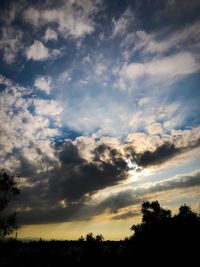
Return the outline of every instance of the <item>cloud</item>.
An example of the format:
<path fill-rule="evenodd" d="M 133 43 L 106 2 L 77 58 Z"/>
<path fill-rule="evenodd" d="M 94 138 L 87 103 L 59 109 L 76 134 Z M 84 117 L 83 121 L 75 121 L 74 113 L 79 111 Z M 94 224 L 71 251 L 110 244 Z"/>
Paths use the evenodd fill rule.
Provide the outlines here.
<path fill-rule="evenodd" d="M 35 9 L 37 8 L 29 7 L 26 11 L 25 9 L 24 16 L 25 21 L 29 22 L 30 23 L 35 26 L 38 26 L 39 22 L 40 14 L 39 10 Z"/>
<path fill-rule="evenodd" d="M 150 136 L 144 133 L 137 133 L 128 135 L 127 140 L 130 143 L 126 145 L 124 147 L 125 150 L 132 159 L 132 161 L 135 161 L 139 166 L 144 167 L 152 166 L 156 165 L 160 165 L 178 155 L 186 152 L 197 147 L 199 147 L 200 143 L 200 134 L 199 127 L 190 130 L 186 130 L 175 132 L 177 131 L 172 131 L 171 135 L 163 135 L 165 136 L 154 135 Z"/>
<path fill-rule="evenodd" d="M 22 48 L 23 46 L 22 41 L 23 33 L 20 29 L 13 27 L 9 26 L 5 26 L 1 28 L 0 46 L 0 50 L 2 50 L 3 56 L 3 60 L 8 64 L 12 64 L 15 60 L 18 53 Z"/>
<path fill-rule="evenodd" d="M 141 166 L 145 167 L 149 165 L 157 165 L 161 164 L 171 158 L 180 153 L 180 149 L 175 147 L 175 144 L 165 143 L 159 147 L 154 151 L 153 152 L 149 151 L 145 151 L 142 155 L 140 155 L 137 161 L 138 165 Z"/>
<path fill-rule="evenodd" d="M 199 63 L 191 53 L 187 52 L 181 52 L 177 54 L 164 57 L 158 59 L 154 59 L 148 62 L 144 63 L 132 63 L 123 65 L 119 73 L 119 80 L 117 85 L 123 89 L 127 88 L 132 86 L 133 88 L 137 86 L 140 81 L 145 80 L 152 84 L 161 83 L 172 84 L 178 80 L 188 75 L 199 71 L 200 67 Z"/>
<path fill-rule="evenodd" d="M 159 123 L 152 123 L 154 124 L 150 124 L 146 126 L 146 129 L 149 134 L 152 135 L 160 134 L 161 136 L 163 133 L 163 128 L 161 124 Z"/>
<path fill-rule="evenodd" d="M 136 153 L 141 153 L 148 150 L 153 151 L 159 146 L 163 145 L 163 141 L 161 137 L 157 135 L 153 135 L 153 136 L 147 134 L 143 132 L 135 132 L 137 133 L 132 133 L 128 134 L 126 139 L 127 143 L 131 145 Z"/>
<path fill-rule="evenodd" d="M 167 193 L 175 189 L 175 194 L 177 194 L 177 190 L 182 190 L 190 188 L 194 188 L 198 189 L 200 185 L 200 175 L 199 170 L 190 174 L 183 174 L 161 182 L 156 182 L 141 186 L 134 189 L 127 189 L 117 193 L 111 193 L 110 196 L 103 198 L 98 202 L 94 202 L 93 198 L 88 202 L 65 202 L 67 203 L 64 208 L 59 201 L 56 202 L 52 191 L 51 199 L 49 199 L 50 203 L 48 204 L 46 196 L 51 197 L 45 189 L 41 190 L 41 184 L 39 184 L 34 188 L 28 187 L 20 201 L 24 204 L 25 198 L 27 204 L 34 203 L 33 209 L 25 210 L 22 209 L 18 215 L 19 219 L 22 224 L 33 224 L 50 223 L 71 221 L 86 220 L 91 219 L 96 216 L 102 214 L 118 214 L 111 217 L 111 219 L 118 220 L 125 219 L 139 215 L 138 206 L 146 199 L 152 200 L 152 193 Z M 35 198 L 38 193 L 44 197 Z M 37 207 L 43 207 L 40 209 Z"/>
<path fill-rule="evenodd" d="M 43 91 L 47 94 L 50 94 L 51 90 L 51 77 L 49 76 L 47 77 L 37 77 L 34 82 L 34 86 L 38 88 L 39 90 Z"/>
<path fill-rule="evenodd" d="M 166 181 L 156 183 L 153 185 L 148 189 L 147 189 L 149 193 L 155 192 L 159 192 L 171 190 L 175 189 L 192 188 L 190 187 L 200 186 L 200 174 L 199 170 L 190 174 L 186 174 L 178 175 Z"/>
<path fill-rule="evenodd" d="M 138 31 L 137 30 L 136 35 L 138 39 L 137 45 L 135 46 L 135 50 L 142 49 L 142 52 L 146 54 L 147 53 L 156 53 L 156 54 L 165 52 L 170 50 L 171 49 L 179 49 L 180 51 L 180 46 L 184 45 L 184 49 L 189 48 L 195 44 L 193 43 L 199 44 L 200 42 L 199 34 L 200 32 L 200 21 L 196 21 L 195 23 L 189 24 L 185 27 L 174 32 L 171 32 L 167 34 L 165 34 L 165 37 L 161 39 L 160 36 L 164 34 L 162 32 L 148 33 L 144 31 Z"/>
<path fill-rule="evenodd" d="M 159 138 L 159 142 L 155 142 L 151 151 L 147 145 L 142 153 L 135 152 L 134 145 L 141 144 L 141 138 L 155 138 L 155 136 L 144 135 L 132 136 L 128 144 L 123 144 L 116 138 L 103 138 L 97 141 L 90 137 L 78 137 L 73 141 L 69 140 L 62 143 L 52 143 L 49 138 L 49 125 L 45 118 L 49 116 L 43 108 L 49 106 L 55 107 L 54 117 L 57 117 L 61 111 L 57 102 L 36 99 L 32 103 L 35 107 L 36 116 L 31 116 L 27 113 L 27 121 L 25 126 L 17 125 L 24 131 L 23 135 L 26 139 L 27 145 L 23 137 L 23 143 L 24 149 L 13 155 L 10 159 L 10 164 L 15 163 L 15 172 L 20 173 L 24 180 L 22 184 L 22 194 L 19 200 L 13 205 L 16 209 L 20 207 L 19 218 L 21 223 L 49 223 L 65 221 L 82 220 L 89 219 L 104 213 L 119 213 L 115 219 L 121 219 L 127 217 L 123 209 L 139 204 L 151 194 L 158 192 L 164 192 L 173 189 L 192 187 L 198 185 L 197 181 L 192 175 L 176 177 L 170 180 L 165 181 L 142 186 L 132 189 L 123 190 L 113 194 L 112 188 L 117 184 L 120 191 L 120 184 L 129 178 L 131 168 L 128 163 L 128 159 L 126 154 L 128 145 L 136 156 L 131 160 L 143 167 L 155 164 L 160 164 L 170 159 L 178 153 L 182 153 L 185 149 L 194 148 L 198 143 L 199 133 L 198 129 L 187 130 L 187 132 L 180 131 L 176 131 L 166 138 L 165 136 Z M 107 190 L 110 188 L 108 197 L 101 195 L 102 190 Z M 99 193 L 100 197 L 95 200 L 95 193 Z M 41 139 L 39 133 L 43 138 L 46 134 L 46 139 Z M 172 143 L 165 143 L 169 139 Z M 14 131 L 12 135 L 17 136 Z"/>
<path fill-rule="evenodd" d="M 33 89 L 23 87 L 0 75 L 0 83 L 4 85 L 5 89 L 0 92 L 1 106 L 0 118 L 3 123 L 0 131 L 1 139 L 0 137 L 1 156 L 0 165 L 3 167 L 18 168 L 22 161 L 17 156 L 23 150 L 24 157 L 32 158 L 30 157 L 37 158 L 37 151 L 38 147 L 44 154 L 48 153 L 49 157 L 53 157 L 52 146 L 51 139 L 56 137 L 59 133 L 60 120 L 59 120 L 58 116 L 62 110 L 61 106 L 56 101 L 44 100 L 32 97 Z M 44 106 L 49 112 L 49 114 L 45 113 Z M 36 145 L 35 149 L 31 148 Z M 52 109 L 50 113 L 49 107 Z"/>
<path fill-rule="evenodd" d="M 125 219 L 131 216 L 135 216 L 139 215 L 137 211 L 127 211 L 128 207 L 136 206 L 136 207 L 140 204 L 145 200 L 152 197 L 152 193 L 167 192 L 173 190 L 181 190 L 187 188 L 200 187 L 200 172 L 196 171 L 189 174 L 181 174 L 164 181 L 151 183 L 147 186 L 145 184 L 134 189 L 130 189 L 123 190 L 117 193 L 111 194 L 110 196 L 106 197 L 97 204 L 95 206 L 96 214 L 105 212 L 110 213 L 120 213 L 112 217 L 114 219 Z M 123 211 L 126 207 L 126 212 L 124 213 Z"/>
<path fill-rule="evenodd" d="M 107 187 L 112 186 L 128 178 L 128 172 L 129 168 L 125 160 L 119 151 L 102 144 L 96 147 L 92 152 L 93 160 L 88 162 L 87 160 L 81 157 L 77 147 L 70 142 L 66 142 L 60 154 L 60 159 L 62 163 L 61 168 L 55 170 L 55 173 L 52 172 L 52 177 L 50 180 L 50 187 L 55 190 L 57 187 L 60 192 L 60 196 L 70 201 L 75 201 L 79 200 L 88 194 L 93 194 L 97 191 Z M 58 175 L 60 178 L 58 182 Z"/>
<path fill-rule="evenodd" d="M 61 104 L 54 100 L 52 100 L 34 99 L 34 104 L 35 112 L 37 115 L 44 116 L 51 116 L 58 117 L 59 120 L 59 115 L 61 114 L 63 109 L 62 110 Z"/>
<path fill-rule="evenodd" d="M 87 200 L 90 200 L 90 196 L 100 190 L 119 183 L 127 178 L 128 167 L 126 162 L 118 151 L 103 144 L 96 146 L 92 152 L 92 161 L 88 161 L 81 156 L 77 146 L 70 141 L 66 141 L 63 145 L 58 146 L 56 154 L 60 162 L 53 162 L 54 157 L 49 157 L 49 151 L 47 150 L 48 154 L 40 150 L 40 147 L 33 143 L 29 150 L 18 154 L 17 156 L 21 163 L 17 171 L 23 176 L 27 176 L 22 185 L 22 193 L 19 198 L 18 203 L 16 207 L 20 207 L 20 213 L 19 217 L 20 223 L 36 223 L 53 222 L 66 220 L 79 220 L 89 218 L 106 209 L 105 204 L 101 204 L 97 212 L 93 206 L 87 204 Z M 38 166 L 40 171 L 38 173 Z"/>
<path fill-rule="evenodd" d="M 48 48 L 47 48 L 42 44 L 43 43 L 37 40 L 35 40 L 33 44 L 28 48 L 26 50 L 26 57 L 29 61 L 30 59 L 34 60 L 39 61 L 45 60 L 49 57 L 49 53 Z"/>
<path fill-rule="evenodd" d="M 53 8 L 47 5 L 45 8 L 44 4 L 40 9 L 33 7 L 27 8 L 24 12 L 24 19 L 35 27 L 39 27 L 41 25 L 46 25 L 54 23 L 58 26 L 58 31 L 64 38 L 68 38 L 70 36 L 74 38 L 79 38 L 91 33 L 94 31 L 94 25 L 92 17 L 99 9 L 100 1 L 83 0 L 85 1 L 65 1 L 61 4 L 56 7 L 58 8 Z"/>
<path fill-rule="evenodd" d="M 106 211 L 112 214 L 114 213 L 114 214 L 118 213 L 119 210 L 133 205 L 138 204 L 142 202 L 142 196 L 137 195 L 139 194 L 134 194 L 134 190 L 127 190 L 129 189 L 116 193 L 112 194 L 101 201 L 97 204 L 96 209 L 99 213 L 105 212 Z"/>

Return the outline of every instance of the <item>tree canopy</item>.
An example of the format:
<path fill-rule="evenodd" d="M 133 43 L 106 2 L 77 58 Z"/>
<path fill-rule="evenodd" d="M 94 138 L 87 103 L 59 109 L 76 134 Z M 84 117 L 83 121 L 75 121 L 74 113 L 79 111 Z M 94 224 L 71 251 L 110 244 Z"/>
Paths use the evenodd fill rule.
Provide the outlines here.
<path fill-rule="evenodd" d="M 142 205 L 141 211 L 142 215 L 142 223 L 132 226 L 131 229 L 134 233 L 131 239 L 146 240 L 158 240 L 165 239 L 165 240 L 178 238 L 176 239 L 181 240 L 187 238 L 192 239 L 194 236 L 199 234 L 200 230 L 200 216 L 196 213 L 192 211 L 190 207 L 185 204 L 180 207 L 178 214 L 173 216 L 170 210 L 161 207 L 158 201 L 148 202 L 150 201 L 145 201 Z"/>
<path fill-rule="evenodd" d="M 5 216 L 4 211 L 13 197 L 14 196 L 20 193 L 20 191 L 18 187 L 17 188 L 18 182 L 17 177 L 13 176 L 3 169 L 1 169 L 0 174 L 0 236 L 1 238 L 12 233 L 13 231 L 17 229 L 16 216 L 16 212 L 10 213 L 12 214 L 6 215 Z"/>

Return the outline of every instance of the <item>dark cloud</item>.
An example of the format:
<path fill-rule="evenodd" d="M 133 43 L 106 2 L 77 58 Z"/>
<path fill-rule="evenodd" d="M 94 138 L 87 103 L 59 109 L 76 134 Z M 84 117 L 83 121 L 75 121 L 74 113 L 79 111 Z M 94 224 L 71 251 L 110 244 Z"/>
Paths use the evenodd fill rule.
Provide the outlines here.
<path fill-rule="evenodd" d="M 127 157 L 133 162 L 138 163 L 136 164 L 140 167 L 147 167 L 153 165 L 159 165 L 182 153 L 186 152 L 199 146 L 200 146 L 200 139 L 197 139 L 196 141 L 190 144 L 190 143 L 185 147 L 177 147 L 174 143 L 168 142 L 163 143 L 162 145 L 157 147 L 154 151 L 151 151 L 147 150 L 142 153 L 136 153 L 132 147 L 133 146 L 129 146 L 125 149 L 126 151 Z"/>
<path fill-rule="evenodd" d="M 178 189 L 189 188 L 200 186 L 200 172 L 187 175 L 183 175 L 173 179 L 162 182 L 156 183 L 148 188 L 139 187 L 136 189 L 129 189 L 112 195 L 107 197 L 98 203 L 95 203 L 80 201 L 68 203 L 67 207 L 61 207 L 56 201 L 57 195 L 54 195 L 53 192 L 48 192 L 48 188 L 45 194 L 44 186 L 38 185 L 37 187 L 24 191 L 21 200 L 24 206 L 25 200 L 27 203 L 32 203 L 32 210 L 20 211 L 18 215 L 19 222 L 22 224 L 34 224 L 51 223 L 72 221 L 87 220 L 91 219 L 95 216 L 105 213 L 117 214 L 111 218 L 114 220 L 123 219 L 139 215 L 137 214 L 139 213 L 130 211 L 118 214 L 121 209 L 135 205 L 140 205 L 145 200 L 149 198 L 150 194 Z"/>
<path fill-rule="evenodd" d="M 105 211 L 107 211 L 111 213 L 117 213 L 119 209 L 127 207 L 132 205 L 137 204 L 142 202 L 142 196 L 139 196 L 137 193 L 136 195 L 134 190 L 126 190 L 110 196 L 105 199 L 101 202 L 100 202 L 96 208 L 98 210 L 102 212 Z"/>
<path fill-rule="evenodd" d="M 181 188 L 187 188 L 200 185 L 200 174 L 198 173 L 162 182 L 156 183 L 147 189 L 140 187 L 136 189 L 129 189 L 109 196 L 98 203 L 91 203 L 91 196 L 98 191 L 117 184 L 128 178 L 130 168 L 127 163 L 128 156 L 124 156 L 116 149 L 104 144 L 97 145 L 91 153 L 91 161 L 87 160 L 81 156 L 79 148 L 72 141 L 68 141 L 54 150 L 59 161 L 59 165 L 54 163 L 39 150 L 36 148 L 37 152 L 41 157 L 42 164 L 47 160 L 47 165 L 52 167 L 52 169 L 37 173 L 38 166 L 23 155 L 19 153 L 18 159 L 20 160 L 22 173 L 28 175 L 28 185 L 22 188 L 21 193 L 13 202 L 13 209 L 19 209 L 19 221 L 23 224 L 50 223 L 79 220 L 87 220 L 99 214 L 105 213 L 117 214 L 120 209 L 134 205 L 140 204 L 149 194 Z M 142 154 L 136 154 L 133 149 L 129 149 L 129 158 L 140 166 L 145 167 L 151 165 L 160 164 L 185 150 L 186 149 L 176 148 L 174 144 L 165 143 L 153 152 L 146 151 Z M 112 219 L 124 219 L 126 215 L 118 215 L 120 216 Z M 197 145 L 197 141 L 193 147 Z M 64 201 L 65 205 L 61 205 Z"/>
<path fill-rule="evenodd" d="M 181 150 L 180 148 L 176 148 L 174 144 L 168 143 L 164 143 L 163 145 L 159 147 L 154 151 L 153 152 L 149 151 L 145 151 L 143 154 L 138 156 L 138 160 L 137 162 L 139 166 L 145 167 L 149 165 L 156 165 L 161 164 L 181 152 Z"/>
<path fill-rule="evenodd" d="M 51 170 L 43 171 L 38 173 L 38 166 L 23 155 L 19 153 L 18 158 L 21 163 L 19 170 L 23 175 L 28 176 L 27 185 L 22 188 L 20 196 L 14 203 L 13 208 L 19 208 L 26 211 L 20 213 L 19 218 L 22 223 L 34 223 L 38 222 L 43 223 L 79 219 L 79 213 L 82 219 L 90 218 L 96 214 L 101 213 L 108 208 L 109 203 L 103 203 L 98 207 L 88 206 L 85 201 L 90 199 L 91 195 L 100 190 L 117 184 L 123 180 L 127 179 L 129 168 L 126 161 L 119 151 L 103 144 L 96 147 L 92 152 L 93 160 L 89 161 L 82 157 L 78 148 L 71 141 L 67 141 L 55 151 L 60 161 L 60 164 L 51 164 L 51 161 L 47 159 L 48 166 L 52 166 Z M 66 207 L 62 207 L 61 201 L 66 201 Z M 37 151 L 38 155 L 42 155 L 42 151 Z"/>
<path fill-rule="evenodd" d="M 126 161 L 120 153 L 115 149 L 109 147 L 105 145 L 101 145 L 94 149 L 93 154 L 94 159 L 90 162 L 82 158 L 81 157 L 77 147 L 71 143 L 66 143 L 63 149 L 60 154 L 60 159 L 62 164 L 60 168 L 55 169 L 51 172 L 49 181 L 50 191 L 58 190 L 60 198 L 65 198 L 69 201 L 77 201 L 83 198 L 86 194 L 91 195 L 97 191 L 116 184 L 123 180 L 127 179 L 128 175 L 129 168 Z"/>
<path fill-rule="evenodd" d="M 19 213 L 18 216 L 18 220 L 19 220 L 21 224 L 47 224 L 52 223 L 67 222 L 72 221 L 85 220 L 86 218 L 79 213 L 80 207 L 81 209 L 81 204 L 80 203 L 76 204 L 71 204 L 67 207 L 66 208 L 59 206 L 52 207 L 48 209 L 47 207 L 46 209 L 44 203 L 42 209 L 39 208 L 28 211 L 24 211 Z"/>
<path fill-rule="evenodd" d="M 74 165 L 77 164 L 84 164 L 85 162 L 85 161 L 80 155 L 78 150 L 76 146 L 70 142 L 66 142 L 63 147 L 63 148 L 60 153 L 59 158 L 63 164 L 67 165 L 70 164 Z"/>

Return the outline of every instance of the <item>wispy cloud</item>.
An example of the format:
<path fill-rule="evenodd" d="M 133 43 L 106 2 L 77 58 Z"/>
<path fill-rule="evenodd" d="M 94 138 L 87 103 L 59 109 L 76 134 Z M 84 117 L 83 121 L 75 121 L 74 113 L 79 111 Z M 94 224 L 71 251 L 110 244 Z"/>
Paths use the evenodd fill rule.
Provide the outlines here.
<path fill-rule="evenodd" d="M 151 60 L 151 61 L 143 63 L 137 62 L 132 63 L 123 65 L 119 72 L 119 78 L 118 82 L 116 86 L 123 89 L 130 89 L 139 86 L 139 82 L 140 83 L 145 80 L 149 83 L 154 84 L 161 83 L 172 84 L 178 80 L 188 75 L 199 71 L 200 67 L 199 63 L 195 57 L 191 53 L 187 52 L 180 52 L 180 53 L 173 55 Z"/>

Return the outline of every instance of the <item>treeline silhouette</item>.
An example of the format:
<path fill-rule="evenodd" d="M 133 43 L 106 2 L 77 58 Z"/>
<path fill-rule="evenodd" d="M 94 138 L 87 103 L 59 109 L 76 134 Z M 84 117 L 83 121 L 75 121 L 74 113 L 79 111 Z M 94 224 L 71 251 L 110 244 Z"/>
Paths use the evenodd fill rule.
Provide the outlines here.
<path fill-rule="evenodd" d="M 149 202 L 147 201 L 142 204 L 141 212 L 142 214 L 142 221 L 139 225 L 134 225 L 130 228 L 132 235 L 120 241 L 104 241 L 102 234 L 95 236 L 89 232 L 85 237 L 81 236 L 77 241 L 42 241 L 44 240 L 24 242 L 15 240 L 1 240 L 0 245 L 0 266 L 93 266 L 179 266 L 199 266 L 199 252 L 200 230 L 200 215 L 192 211 L 190 207 L 186 205 L 182 205 L 176 215 L 172 215 L 170 210 L 162 208 L 158 201 Z"/>

